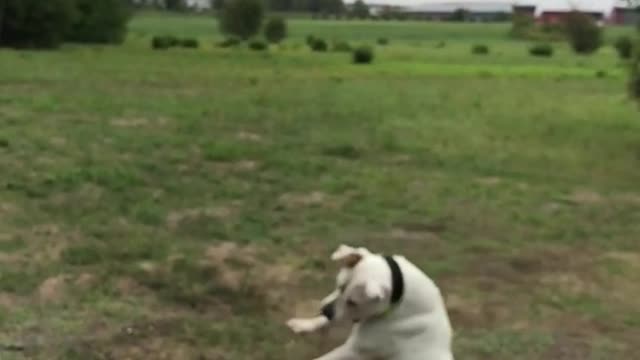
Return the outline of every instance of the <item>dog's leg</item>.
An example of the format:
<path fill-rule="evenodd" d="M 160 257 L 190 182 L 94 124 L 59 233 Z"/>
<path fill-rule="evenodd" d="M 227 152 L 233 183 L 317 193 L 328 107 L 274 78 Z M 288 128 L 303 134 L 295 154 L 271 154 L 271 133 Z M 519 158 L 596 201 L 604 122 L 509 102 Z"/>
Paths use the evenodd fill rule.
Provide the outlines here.
<path fill-rule="evenodd" d="M 318 358 L 313 360 L 362 360 L 351 348 L 347 343 Z"/>
<path fill-rule="evenodd" d="M 329 325 L 330 321 L 327 317 L 323 316 L 318 316 L 311 318 L 297 318 L 291 319 L 287 322 L 287 326 L 293 331 L 298 334 L 309 333 L 314 332 L 323 328 Z"/>
<path fill-rule="evenodd" d="M 287 326 L 294 332 L 299 334 L 315 332 L 326 327 L 336 320 L 335 315 L 334 303 L 339 295 L 339 292 L 336 290 L 324 298 L 321 302 L 323 310 L 321 315 L 309 318 L 295 318 L 291 319 L 287 322 Z"/>

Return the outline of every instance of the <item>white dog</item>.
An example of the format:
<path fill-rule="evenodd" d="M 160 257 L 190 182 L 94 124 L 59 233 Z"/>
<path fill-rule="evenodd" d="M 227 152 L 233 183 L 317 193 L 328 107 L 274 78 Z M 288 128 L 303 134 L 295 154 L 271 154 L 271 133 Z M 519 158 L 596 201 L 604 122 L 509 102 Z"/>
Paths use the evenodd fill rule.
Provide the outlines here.
<path fill-rule="evenodd" d="M 401 256 L 385 256 L 374 254 L 363 248 L 357 248 L 341 245 L 331 256 L 332 260 L 340 262 L 342 266 L 337 277 L 337 289 L 323 300 L 321 315 L 310 318 L 295 318 L 288 321 L 287 325 L 296 333 L 312 333 L 340 320 L 349 320 L 354 322 L 350 336 L 344 344 L 315 360 L 454 360 L 451 348 L 452 338 L 452 330 L 444 303 L 439 289 L 429 277 L 405 258 Z"/>

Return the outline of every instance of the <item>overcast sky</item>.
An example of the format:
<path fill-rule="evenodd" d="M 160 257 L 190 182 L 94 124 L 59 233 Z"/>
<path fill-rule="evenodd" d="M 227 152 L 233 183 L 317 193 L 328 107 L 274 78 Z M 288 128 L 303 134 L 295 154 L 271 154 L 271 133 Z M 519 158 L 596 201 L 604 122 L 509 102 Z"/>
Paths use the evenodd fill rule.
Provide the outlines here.
<path fill-rule="evenodd" d="M 601 5 L 607 3 L 612 3 L 616 0 L 363 0 L 367 3 L 376 4 L 411 5 L 418 5 L 432 3 L 455 2 L 489 2 L 510 3 L 523 2 L 529 4 L 563 4 L 561 3 L 591 5 L 588 7 Z M 345 0 L 345 2 L 350 3 L 354 2 L 356 0 Z"/>

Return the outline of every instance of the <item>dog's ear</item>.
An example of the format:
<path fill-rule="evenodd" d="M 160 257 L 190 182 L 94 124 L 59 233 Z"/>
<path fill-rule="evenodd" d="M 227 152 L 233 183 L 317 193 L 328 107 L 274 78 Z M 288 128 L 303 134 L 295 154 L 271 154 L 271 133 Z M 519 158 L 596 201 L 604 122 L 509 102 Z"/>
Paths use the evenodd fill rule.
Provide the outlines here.
<path fill-rule="evenodd" d="M 331 260 L 341 263 L 343 267 L 351 268 L 355 267 L 367 252 L 367 250 L 363 248 L 354 248 L 350 246 L 344 245 L 340 245 L 336 251 L 331 255 Z"/>

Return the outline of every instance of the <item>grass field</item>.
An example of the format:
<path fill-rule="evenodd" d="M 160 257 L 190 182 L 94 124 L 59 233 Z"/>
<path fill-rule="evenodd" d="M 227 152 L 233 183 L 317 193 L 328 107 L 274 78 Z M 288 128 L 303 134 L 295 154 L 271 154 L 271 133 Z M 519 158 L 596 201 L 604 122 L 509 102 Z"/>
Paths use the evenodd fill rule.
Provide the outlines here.
<path fill-rule="evenodd" d="M 327 257 L 339 243 L 367 246 L 373 250 L 403 253 L 422 267 L 443 289 L 456 333 L 455 352 L 458 359 L 526 360 L 541 359 L 575 360 L 630 359 L 637 355 L 640 330 L 640 125 L 638 109 L 625 96 L 625 72 L 610 46 L 590 57 L 577 57 L 559 43 L 552 59 L 533 58 L 527 54 L 528 43 L 507 39 L 505 25 L 460 25 L 417 23 L 365 23 L 292 21 L 290 41 L 265 53 L 214 47 L 221 38 L 211 18 L 151 15 L 134 18 L 129 39 L 122 47 L 67 47 L 57 52 L 0 51 L 0 301 L 0 343 L 25 346 L 22 353 L 0 352 L 0 359 L 311 359 L 340 342 L 343 331 L 299 339 L 282 325 L 288 317 L 316 312 L 314 300 L 331 290 L 334 270 Z M 302 45 L 309 34 L 371 45 L 380 37 L 388 37 L 390 45 L 377 48 L 373 66 L 353 66 L 347 53 L 312 54 Z M 198 37 L 204 46 L 199 50 L 150 51 L 149 38 L 156 33 Z M 492 52 L 484 57 L 470 54 L 472 44 L 487 43 Z M 628 30 L 612 29 L 609 38 Z"/>

